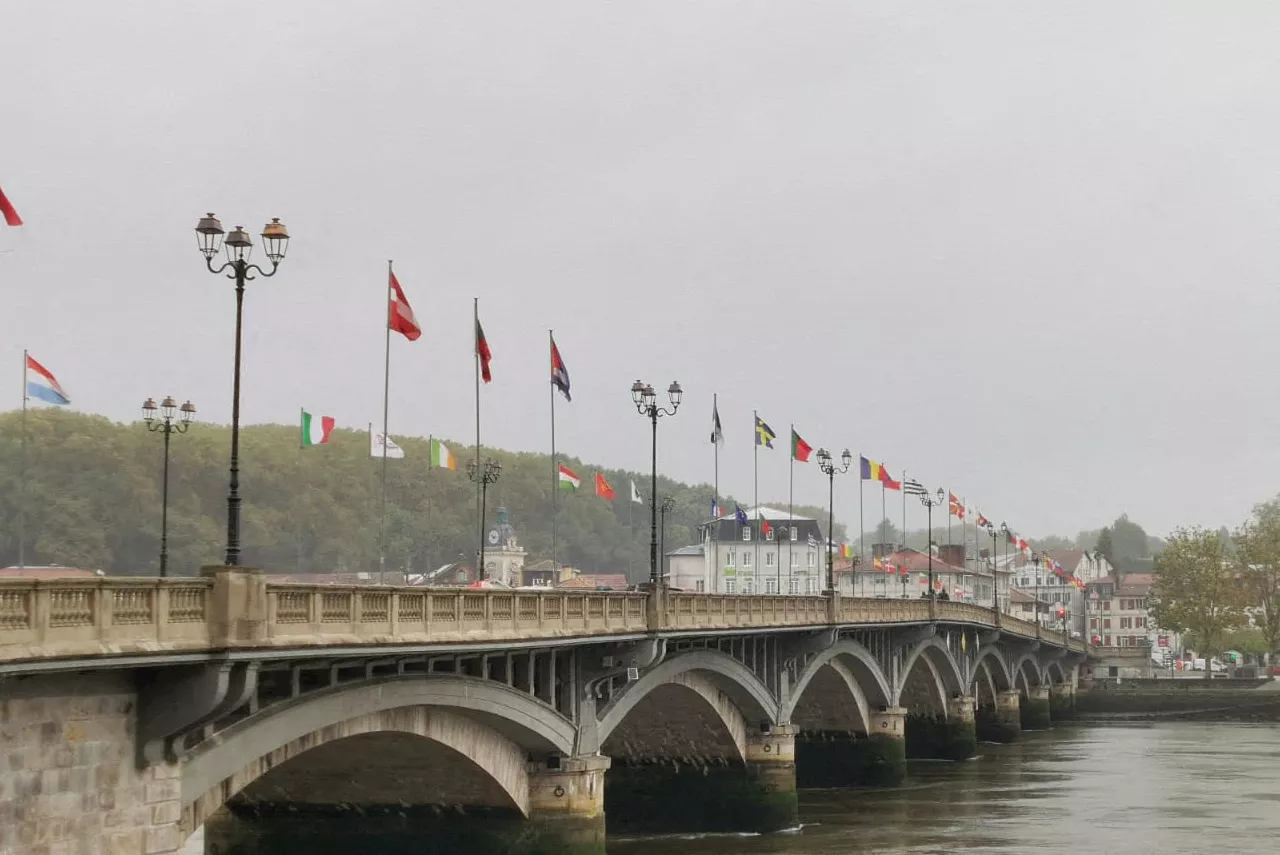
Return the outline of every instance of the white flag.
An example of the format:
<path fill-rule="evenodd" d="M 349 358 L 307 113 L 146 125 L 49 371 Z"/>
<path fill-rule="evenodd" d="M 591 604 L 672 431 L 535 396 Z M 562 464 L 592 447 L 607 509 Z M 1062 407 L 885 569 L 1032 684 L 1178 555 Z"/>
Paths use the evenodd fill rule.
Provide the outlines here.
<path fill-rule="evenodd" d="M 631 501 L 634 503 L 638 503 L 643 504 L 643 500 L 637 488 L 636 484 L 633 479 L 631 482 Z"/>
<path fill-rule="evenodd" d="M 380 434 L 371 433 L 371 456 L 374 458 L 382 458 L 384 454 L 384 436 Z M 404 450 L 392 440 L 386 440 L 385 445 L 385 456 L 389 459 L 404 459 Z"/>

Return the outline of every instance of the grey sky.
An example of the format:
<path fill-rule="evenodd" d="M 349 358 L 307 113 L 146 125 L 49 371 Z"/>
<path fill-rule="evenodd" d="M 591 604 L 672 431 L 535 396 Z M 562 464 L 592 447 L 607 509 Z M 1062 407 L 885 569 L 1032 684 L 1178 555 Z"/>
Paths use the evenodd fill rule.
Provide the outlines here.
<path fill-rule="evenodd" d="M 486 443 L 536 451 L 548 447 L 546 329 L 553 326 L 573 379 L 574 403 L 557 408 L 561 449 L 607 465 L 647 468 L 648 430 L 628 400 L 632 380 L 684 383 L 686 406 L 660 429 L 660 469 L 684 480 L 711 480 L 710 395 L 718 391 L 728 441 L 721 459 L 721 489 L 750 497 L 752 407 L 780 433 L 779 450 L 761 453 L 761 496 L 786 496 L 788 422 L 813 444 L 864 452 L 935 487 L 944 484 L 1029 535 L 1094 527 L 1125 511 L 1157 533 L 1183 522 L 1234 523 L 1280 487 L 1275 319 L 1280 311 L 1280 6 L 1271 3 L 745 2 L 270 3 L 236 8 L 163 3 L 7 2 L 0 16 L 0 182 L 29 225 L 0 232 L 0 364 L 13 366 L 13 398 L 24 345 L 58 374 L 79 409 L 131 420 L 147 394 L 191 397 L 207 419 L 229 420 L 232 286 L 204 272 L 191 229 L 206 209 L 257 232 L 268 215 L 281 216 L 295 237 L 280 275 L 249 285 L 244 418 L 292 423 L 301 404 L 355 427 L 380 419 L 385 267 L 390 257 L 426 331 L 418 342 L 393 341 L 392 433 L 472 437 L 471 296 L 479 296 L 496 378 L 483 392 Z M 797 499 L 825 503 L 825 483 L 811 467 L 796 467 Z M 856 475 L 837 485 L 837 515 L 856 521 Z"/>

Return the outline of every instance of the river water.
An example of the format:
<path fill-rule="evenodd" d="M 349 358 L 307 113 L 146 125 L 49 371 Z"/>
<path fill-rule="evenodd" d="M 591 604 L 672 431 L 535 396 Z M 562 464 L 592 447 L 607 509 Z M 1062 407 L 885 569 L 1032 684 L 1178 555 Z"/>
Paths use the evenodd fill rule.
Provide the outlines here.
<path fill-rule="evenodd" d="M 907 784 L 894 789 L 802 791 L 800 801 L 802 827 L 794 832 L 755 836 L 684 836 L 609 840 L 609 855 L 834 855 L 841 852 L 892 855 L 935 853 L 1087 853 L 1091 855 L 1243 855 L 1280 853 L 1280 725 L 1170 723 L 1060 727 L 1044 733 L 1027 733 L 1015 745 L 980 745 L 979 756 L 964 763 L 911 761 Z M 183 855 L 203 855 L 199 833 L 183 848 Z"/>

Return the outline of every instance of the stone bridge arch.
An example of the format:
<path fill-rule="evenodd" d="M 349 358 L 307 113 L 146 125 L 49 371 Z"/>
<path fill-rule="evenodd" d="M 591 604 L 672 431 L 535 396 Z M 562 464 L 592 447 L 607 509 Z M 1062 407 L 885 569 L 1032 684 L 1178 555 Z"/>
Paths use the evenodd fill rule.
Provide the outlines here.
<path fill-rule="evenodd" d="M 1032 688 L 1046 685 L 1045 673 L 1039 661 L 1034 653 L 1025 653 L 1014 657 L 1013 664 L 1011 670 L 1015 685 L 1028 694 Z"/>
<path fill-rule="evenodd" d="M 900 674 L 901 684 L 896 688 L 900 703 L 912 680 L 922 681 L 930 693 L 930 699 L 936 701 L 935 711 L 945 715 L 948 697 L 966 694 L 966 684 L 961 667 L 944 641 L 937 636 L 931 636 L 922 640 L 909 650 L 903 658 Z"/>
<path fill-rule="evenodd" d="M 1063 666 L 1061 660 L 1054 658 L 1049 661 L 1045 666 L 1044 673 L 1050 683 L 1061 684 L 1070 682 L 1067 675 L 1067 671 Z"/>
<path fill-rule="evenodd" d="M 973 696 L 978 699 L 980 706 L 984 703 L 994 704 L 995 697 L 999 692 L 1012 690 L 1014 686 L 1014 676 L 1001 648 L 994 644 L 984 644 L 977 650 L 973 672 Z"/>
<path fill-rule="evenodd" d="M 377 738 L 385 749 L 393 741 L 401 753 L 419 751 L 429 745 L 443 765 L 478 782 L 467 794 L 479 797 L 486 806 L 508 808 L 529 815 L 528 753 L 573 752 L 574 724 L 521 691 L 488 680 L 451 676 L 388 677 L 333 687 L 285 701 L 231 725 L 198 744 L 183 761 L 181 782 L 182 832 L 188 836 L 231 799 L 291 760 L 337 753 L 325 747 L 350 739 L 344 746 L 369 745 Z"/>
<path fill-rule="evenodd" d="M 748 667 L 725 653 L 711 650 L 694 650 L 676 654 L 647 670 L 639 680 L 629 685 L 600 711 L 594 736 L 584 734 L 579 753 L 603 750 L 612 757 L 633 758 L 663 752 L 675 755 L 727 761 L 745 760 L 748 729 L 779 722 L 777 702 L 767 688 Z"/>
<path fill-rule="evenodd" d="M 875 657 L 864 645 L 852 640 L 843 640 L 814 656 L 801 671 L 780 709 L 779 722 L 795 725 L 799 717 L 814 729 L 869 732 L 871 710 L 890 707 L 894 701 L 894 692 Z M 846 702 L 836 705 L 837 698 Z"/>

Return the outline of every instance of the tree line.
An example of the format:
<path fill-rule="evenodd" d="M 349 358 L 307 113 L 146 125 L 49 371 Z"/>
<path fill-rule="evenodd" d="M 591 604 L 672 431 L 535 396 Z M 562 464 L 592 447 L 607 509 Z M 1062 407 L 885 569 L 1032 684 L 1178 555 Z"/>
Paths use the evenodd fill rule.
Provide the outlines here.
<path fill-rule="evenodd" d="M 27 414 L 25 464 L 20 412 L 0 413 L 0 566 L 18 563 L 19 510 L 24 509 L 27 565 L 65 565 L 119 575 L 156 575 L 160 538 L 162 437 L 142 423 L 120 424 L 100 416 L 55 409 L 31 409 Z M 274 572 L 377 572 L 381 515 L 381 461 L 371 457 L 368 434 L 359 430 L 335 430 L 328 445 L 302 449 L 298 426 L 260 425 L 241 430 L 242 563 Z M 456 561 L 473 563 L 479 535 L 475 517 L 475 487 L 463 470 L 475 447 L 444 440 L 459 462 L 455 471 L 430 468 L 427 439 L 395 437 L 406 458 L 387 462 L 386 569 L 418 572 Z M 562 454 L 559 460 L 582 478 L 581 490 L 557 496 L 557 559 L 589 573 L 628 573 L 632 582 L 648 577 L 649 505 L 630 502 L 633 478 L 647 504 L 650 474 L 596 465 Z M 169 495 L 169 572 L 186 575 L 223 560 L 230 427 L 197 423 L 185 434 L 172 436 Z M 492 526 L 496 508 L 505 506 L 530 562 L 551 558 L 552 468 L 550 455 L 485 448 L 483 453 L 502 462 L 501 479 L 488 489 L 486 529 Z M 658 494 L 675 500 L 667 519 L 665 542 L 668 549 L 695 542 L 698 526 L 708 519 L 713 488 L 708 484 L 686 484 L 658 475 Z M 594 473 L 600 472 L 616 492 L 612 501 L 594 494 Z M 795 511 L 820 520 L 825 530 L 826 509 L 805 505 Z M 844 525 L 836 523 L 835 539 L 845 539 Z M 722 505 L 732 509 L 736 499 L 722 496 Z"/>

